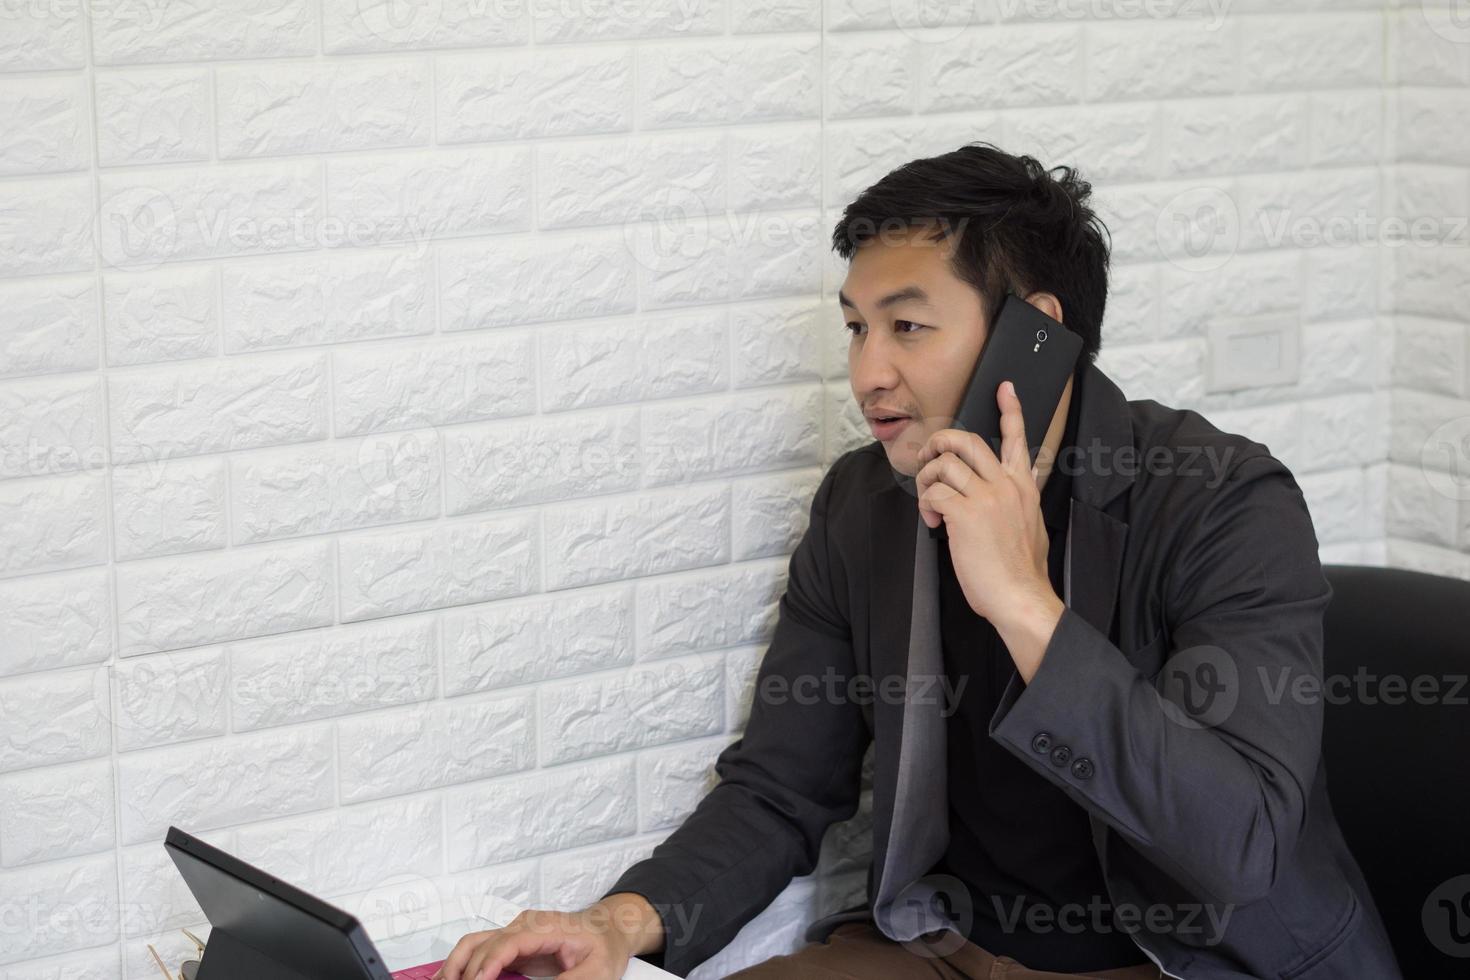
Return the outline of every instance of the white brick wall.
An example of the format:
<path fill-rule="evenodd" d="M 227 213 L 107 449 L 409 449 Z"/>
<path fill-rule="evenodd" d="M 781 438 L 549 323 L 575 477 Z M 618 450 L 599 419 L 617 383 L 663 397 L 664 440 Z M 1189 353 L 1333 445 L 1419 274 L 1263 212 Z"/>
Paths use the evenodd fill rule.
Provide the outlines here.
<path fill-rule="evenodd" d="M 1392 292 L 1395 350 L 1389 391 L 1392 428 L 1383 462 L 1372 474 L 1379 508 L 1373 515 L 1385 528 L 1386 563 L 1470 578 L 1470 326 L 1470 140 L 1462 124 L 1445 128 L 1449 119 L 1463 120 L 1470 109 L 1470 27 L 1462 10 L 1433 7 L 1421 12 L 1408 5 L 1389 20 L 1390 112 L 1385 159 L 1391 212 L 1405 221 L 1408 244 L 1393 250 L 1385 265 Z"/>
<path fill-rule="evenodd" d="M 1130 395 L 1192 408 L 1266 443 L 1292 466 L 1309 497 L 1326 560 L 1389 562 L 1470 577 L 1470 257 L 1463 217 L 1470 212 L 1470 31 L 1452 8 L 1406 0 L 1228 0 L 1172 4 L 998 0 L 938 7 L 876 0 L 503 5 L 451 0 L 395 7 L 340 0 L 193 0 L 163 5 L 24 3 L 0 10 L 0 867 L 0 979 L 152 977 L 144 942 L 184 952 L 176 927 L 201 918 L 158 841 L 174 822 L 365 915 L 417 898 L 454 915 L 493 895 L 546 907 L 584 903 L 678 824 L 712 783 L 712 759 L 742 728 L 793 548 L 825 465 L 868 438 L 848 389 L 829 228 L 849 198 L 896 164 L 980 138 L 1084 170 L 1113 233 L 1115 266 L 1102 363 Z M 711 977 L 798 944 L 804 923 L 863 894 L 868 804 L 825 841 L 823 861 L 696 976 Z M 1301 352 L 1288 383 L 1210 391 L 1211 330 L 1260 320 Z M 1201 255 L 1176 219 L 1224 213 L 1235 223 Z M 1426 221 L 1430 245 L 1380 245 L 1385 218 Z"/>

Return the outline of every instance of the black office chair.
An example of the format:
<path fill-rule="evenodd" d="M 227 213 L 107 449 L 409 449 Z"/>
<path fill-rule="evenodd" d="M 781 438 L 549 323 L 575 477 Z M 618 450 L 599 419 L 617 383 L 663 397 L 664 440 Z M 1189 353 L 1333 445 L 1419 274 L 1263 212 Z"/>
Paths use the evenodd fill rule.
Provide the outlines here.
<path fill-rule="evenodd" d="M 1324 675 L 1345 678 L 1325 690 L 1324 754 L 1332 807 L 1381 913 L 1406 980 L 1470 977 L 1470 931 L 1470 680 L 1470 581 L 1400 569 L 1328 564 L 1323 570 L 1335 593 L 1325 615 Z M 1430 699 L 1426 680 L 1414 695 L 1415 678 L 1433 678 L 1436 694 Z M 1400 691 L 1382 681 L 1392 674 L 1405 678 Z M 1360 685 L 1359 671 L 1376 682 Z M 1364 687 L 1374 695 L 1365 699 L 1359 693 Z"/>

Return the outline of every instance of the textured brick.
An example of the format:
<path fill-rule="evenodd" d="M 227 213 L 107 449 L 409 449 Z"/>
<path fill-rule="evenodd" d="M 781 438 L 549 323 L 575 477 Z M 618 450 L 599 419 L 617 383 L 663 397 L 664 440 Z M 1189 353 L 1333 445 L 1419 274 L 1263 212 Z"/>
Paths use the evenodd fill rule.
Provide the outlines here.
<path fill-rule="evenodd" d="M 90 163 L 91 132 L 88 94 L 82 76 L 0 79 L 0 117 L 7 119 L 7 126 L 0 134 L 0 175 L 6 176 L 86 170 Z"/>
<path fill-rule="evenodd" d="M 384 884 L 397 876 L 426 873 L 439 867 L 443 859 L 439 830 L 442 807 L 437 799 L 415 798 L 365 806 L 344 807 L 338 810 L 244 827 L 236 831 L 237 852 L 245 859 L 318 895 L 336 896 Z M 355 842 L 353 847 L 339 846 L 344 839 Z"/>
<path fill-rule="evenodd" d="M 417 145 L 427 142 L 429 127 L 427 62 L 352 62 L 219 68 L 215 77 L 220 157 L 229 158 Z"/>
<path fill-rule="evenodd" d="M 210 72 L 196 68 L 98 72 L 95 79 L 98 126 L 98 161 L 104 166 L 201 161 L 208 159 L 212 150 Z"/>
<path fill-rule="evenodd" d="M 117 760 L 121 832 L 125 843 L 155 842 L 163 837 L 169 823 L 205 830 L 333 806 L 332 732 L 324 726 L 245 735 L 129 754 Z"/>
<path fill-rule="evenodd" d="M 6 945 L 0 948 L 0 965 L 106 945 L 118 939 L 119 904 L 115 858 L 109 854 L 11 871 L 0 871 L 0 908 L 5 909 L 8 923 Z"/>
<path fill-rule="evenodd" d="M 674 828 L 680 824 L 720 779 L 713 769 L 716 756 L 727 746 L 729 740 L 722 736 L 708 738 L 643 752 L 638 756 L 638 782 L 640 790 L 640 829 L 645 831 Z"/>
<path fill-rule="evenodd" d="M 827 132 L 822 186 L 825 196 L 823 206 L 837 210 L 823 225 L 828 228 L 837 219 L 843 207 L 866 188 L 893 169 L 913 159 L 952 151 L 964 140 L 957 140 L 952 122 L 920 118 L 839 122 L 823 128 Z M 994 133 L 998 124 L 998 114 L 982 112 L 966 116 L 968 129 L 981 136 Z"/>
<path fill-rule="evenodd" d="M 166 268 L 146 273 L 113 273 L 104 276 L 104 316 L 108 364 L 127 365 L 210 356 L 219 351 L 218 328 L 215 309 L 217 301 L 217 275 L 211 267 Z"/>
<path fill-rule="evenodd" d="M 178 368 L 160 368 L 112 377 L 109 386 L 109 412 L 113 419 L 113 451 L 118 463 L 148 460 L 307 441 L 326 436 L 326 393 L 325 358 L 321 355 L 274 355 Z"/>
<path fill-rule="evenodd" d="M 472 233 L 524 231 L 531 225 L 530 187 L 531 157 L 528 148 L 445 150 L 429 155 L 333 158 L 328 162 L 329 215 L 353 233 L 346 244 L 412 243 L 420 256 L 427 239 Z"/>
<path fill-rule="evenodd" d="M 1163 103 L 1162 111 L 1164 176 L 1288 170 L 1305 166 L 1311 132 L 1308 123 L 1308 102 L 1304 96 L 1274 95 L 1268 97 L 1199 99 Z"/>
<path fill-rule="evenodd" d="M 723 661 L 717 654 L 652 665 L 639 665 L 608 674 L 544 684 L 539 693 L 539 716 L 542 744 L 547 746 L 545 763 L 554 764 L 716 733 L 723 729 Z"/>
<path fill-rule="evenodd" d="M 43 283 L 0 283 L 0 307 L 7 311 L 0 325 L 0 378 L 89 370 L 97 367 L 100 348 L 96 288 L 90 279 L 73 278 Z"/>
<path fill-rule="evenodd" d="M 108 559 L 105 529 L 105 482 L 100 474 L 81 474 L 68 476 L 0 482 L 0 575 L 100 564 Z"/>
<path fill-rule="evenodd" d="M 438 425 L 529 413 L 534 409 L 533 350 L 530 336 L 521 332 L 427 344 L 360 348 L 335 354 L 333 408 L 339 435 L 429 425 Z"/>
<path fill-rule="evenodd" d="M 675 237 L 662 224 L 678 218 L 678 213 L 660 217 L 659 222 L 625 229 L 626 250 L 632 252 L 638 264 L 646 306 L 651 309 L 721 301 L 750 300 L 815 292 L 821 282 L 821 262 L 825 253 L 826 223 L 815 211 L 754 212 L 743 214 L 727 211 L 708 220 L 695 219 L 680 226 Z"/>
<path fill-rule="evenodd" d="M 632 128 L 632 53 L 623 46 L 593 46 L 548 56 L 543 52 L 515 51 L 488 58 L 480 54 L 443 56 L 436 61 L 436 132 L 440 141 L 450 143 L 624 131 Z"/>
<path fill-rule="evenodd" d="M 1383 15 L 1378 11 L 1338 12 L 1333 30 L 1322 30 L 1321 17 L 1298 13 L 1241 18 L 1241 80 L 1246 87 L 1272 91 L 1305 87 L 1335 88 L 1376 84 L 1381 80 Z"/>
<path fill-rule="evenodd" d="M 548 411 L 627 402 L 722 389 L 729 383 L 728 318 L 722 310 L 700 311 L 690 313 L 621 319 L 584 326 L 566 325 L 540 335 L 541 408 Z"/>
<path fill-rule="evenodd" d="M 542 891 L 544 907 L 570 910 L 583 908 L 598 900 L 628 866 L 650 855 L 656 842 L 650 839 L 631 844 L 601 845 L 554 855 L 542 861 Z"/>
<path fill-rule="evenodd" d="M 629 758 L 616 758 L 578 766 L 567 766 L 490 780 L 475 786 L 451 790 L 445 799 L 449 867 L 458 871 L 629 835 L 636 829 L 633 761 Z M 516 800 L 516 806 L 506 806 L 508 800 Z"/>
<path fill-rule="evenodd" d="M 112 725 L 119 752 L 224 734 L 227 728 L 227 664 L 222 648 L 214 648 L 157 654 L 120 661 L 107 667 L 113 693 Z"/>
<path fill-rule="evenodd" d="M 432 621 L 416 618 L 293 634 L 233 645 L 229 649 L 229 707 L 235 731 L 244 731 L 431 699 L 437 686 L 436 644 Z"/>
<path fill-rule="evenodd" d="M 315 249 L 335 244 L 343 233 L 341 217 L 325 214 L 321 189 L 321 164 L 310 162 L 250 163 L 141 171 L 106 171 L 99 180 L 100 204 L 97 213 L 98 249 L 106 269 L 149 271 L 165 262 Z"/>
<path fill-rule="evenodd" d="M 0 479 L 60 474 L 101 467 L 108 461 L 101 412 L 101 385 L 98 377 L 83 375 L 0 383 Z"/>
<path fill-rule="evenodd" d="M 738 212 L 771 208 L 815 206 L 819 204 L 823 142 L 820 127 L 811 122 L 797 122 L 783 125 L 770 125 L 755 129 L 733 129 L 727 137 L 730 160 L 727 203 L 730 210 Z"/>
<path fill-rule="evenodd" d="M 0 647 L 0 676 L 104 661 L 112 654 L 113 638 L 110 574 L 102 568 L 86 570 L 0 581 L 0 621 L 6 624 L 6 643 Z"/>
<path fill-rule="evenodd" d="M 732 482 L 733 559 L 737 561 L 773 555 L 785 555 L 794 550 L 807 526 L 811 501 L 822 474 L 819 469 L 807 468 L 741 479 Z"/>
<path fill-rule="evenodd" d="M 4 215 L 4 239 L 0 246 L 0 277 L 87 271 L 94 265 L 94 225 L 89 177 L 81 176 L 64 176 L 45 180 L 31 180 L 24 183 L 8 182 L 0 186 L 0 215 Z"/>
<path fill-rule="evenodd" d="M 640 120 L 647 126 L 671 126 L 732 124 L 816 117 L 821 99 L 818 41 L 807 37 L 783 38 L 778 36 L 754 40 L 738 39 L 713 42 L 648 43 L 639 47 L 637 102 Z M 752 77 L 766 80 L 760 85 L 748 84 Z"/>
<path fill-rule="evenodd" d="M 1087 78 L 1082 95 L 1089 101 L 1117 101 L 1197 95 L 1219 94 L 1235 90 L 1237 77 L 1243 73 L 1234 50 L 1234 21 L 1226 21 L 1221 29 L 1213 29 L 1209 21 L 1154 22 L 1146 32 L 1133 25 L 1118 22 L 1089 26 L 1086 68 Z M 1292 56 L 1287 52 L 1280 55 L 1289 61 Z"/>
<path fill-rule="evenodd" d="M 536 585 L 539 554 L 534 522 L 520 515 L 481 520 L 446 522 L 408 530 L 362 533 L 342 537 L 339 548 L 341 618 L 350 621 L 501 598 L 531 591 Z"/>
<path fill-rule="evenodd" d="M 332 621 L 332 575 L 329 543 L 313 542 L 234 549 L 222 554 L 151 559 L 122 565 L 117 571 L 118 617 L 122 655 L 127 656 L 326 625 Z"/>
<path fill-rule="evenodd" d="M 663 37 L 687 37 L 722 33 L 727 3 L 723 0 L 692 0 L 676 4 L 597 4 L 532 6 L 536 43 L 542 43 Z"/>
<path fill-rule="evenodd" d="M 738 387 L 752 387 L 787 382 L 814 381 L 820 378 L 820 331 L 826 322 L 817 303 L 805 300 L 783 300 L 733 308 L 730 323 L 735 350 L 736 382 Z"/>
<path fill-rule="evenodd" d="M 925 113 L 1010 106 L 1050 105 L 1077 100 L 1081 86 L 1082 32 L 1079 26 L 1060 24 L 1007 26 L 964 32 L 951 39 L 922 46 L 918 79 L 918 112 Z"/>
<path fill-rule="evenodd" d="M 428 260 L 413 249 L 302 259 L 276 260 L 226 267 L 222 274 L 223 344 L 230 353 L 430 333 L 433 329 L 433 300 Z"/>
<path fill-rule="evenodd" d="M 573 239 L 535 239 L 489 245 L 481 242 L 447 245 L 440 251 L 441 321 L 445 330 L 468 330 L 566 318 L 600 316 L 631 312 L 635 308 L 636 264 L 623 234 L 580 233 Z"/>
<path fill-rule="evenodd" d="M 87 62 L 87 43 L 80 6 L 59 4 L 18 5 L 7 12 L 6 30 L 0 33 L 0 71 L 22 71 L 80 67 Z"/>
<path fill-rule="evenodd" d="M 226 517 L 226 466 L 223 458 L 215 456 L 114 467 L 112 477 L 113 521 L 117 558 L 128 559 L 224 548 L 229 541 Z"/>
<path fill-rule="evenodd" d="M 827 41 L 826 110 L 828 118 L 849 118 L 908 113 L 914 107 L 921 47 L 912 37 L 876 34 L 860 36 L 835 35 Z"/>
<path fill-rule="evenodd" d="M 820 461 L 819 390 L 814 385 L 755 391 L 726 397 L 645 406 L 642 411 L 643 467 L 646 484 L 655 485 L 695 480 L 725 474 L 788 465 L 809 465 Z"/>
<path fill-rule="evenodd" d="M 637 412 L 631 408 L 618 411 L 603 411 L 589 418 L 582 414 L 457 427 L 444 435 L 445 495 L 449 512 L 456 514 L 634 489 L 639 482 Z"/>
<path fill-rule="evenodd" d="M 548 588 L 556 589 L 721 563 L 729 560 L 729 500 L 727 491 L 720 485 L 697 485 L 627 497 L 555 505 L 543 511 Z"/>
<path fill-rule="evenodd" d="M 444 612 L 443 622 L 445 694 L 453 695 L 492 690 L 554 677 L 574 675 L 632 662 L 631 592 L 625 586 L 559 595 L 553 599 L 511 600 Z"/>
<path fill-rule="evenodd" d="M 525 694 L 514 697 L 461 699 L 447 705 L 434 704 L 340 722 L 338 742 L 342 802 L 351 802 L 469 782 L 529 768 L 536 760 L 536 731 L 532 696 Z"/>
<path fill-rule="evenodd" d="M 487 4 L 476 0 L 454 0 L 397 7 L 387 4 L 368 4 L 352 0 L 322 0 L 323 39 L 325 50 L 332 54 L 383 50 L 430 49 L 524 44 L 530 37 L 530 5 Z"/>
<path fill-rule="evenodd" d="M 1161 110 L 1157 104 L 1141 102 L 1137 104 L 1036 107 L 1007 120 L 1010 127 L 1007 145 L 1011 152 L 1028 153 L 1044 161 L 1067 161 L 1078 167 L 1094 184 L 1153 179 L 1159 175 L 1163 151 L 1158 118 Z"/>
<path fill-rule="evenodd" d="M 235 541 L 246 542 L 434 518 L 439 512 L 438 437 L 432 429 L 412 432 L 375 434 L 359 439 L 234 455 L 229 476 Z"/>
<path fill-rule="evenodd" d="M 112 774 L 109 762 L 102 760 L 70 766 L 34 770 L 0 778 L 0 796 L 7 804 L 0 812 L 0 865 L 9 867 L 109 850 L 115 845 Z"/>
<path fill-rule="evenodd" d="M 677 208 L 680 213 L 706 214 L 721 209 L 727 184 L 723 136 L 702 133 L 646 136 L 545 146 L 536 153 L 538 227 L 547 228 L 634 221 Z"/>
<path fill-rule="evenodd" d="M 1374 90 L 1313 93 L 1310 97 L 1311 146 L 1308 164 L 1317 166 L 1374 164 L 1378 162 L 1384 129 L 1380 108 L 1381 95 Z"/>
<path fill-rule="evenodd" d="M 747 643 L 766 638 L 776 623 L 776 605 L 785 587 L 786 559 L 739 564 L 715 570 L 638 584 L 637 588 L 638 648 L 641 659 Z"/>
<path fill-rule="evenodd" d="M 32 674 L 0 681 L 0 773 L 94 758 L 108 753 L 111 742 L 108 721 L 107 688 L 97 671 L 82 669 Z"/>
<path fill-rule="evenodd" d="M 316 53 L 316 6 L 307 0 L 280 0 L 265 8 L 250 0 L 192 0 L 170 4 L 152 11 L 155 16 L 139 16 L 138 11 L 123 5 L 108 5 L 92 13 L 92 39 L 97 62 L 110 64 L 302 55 Z"/>

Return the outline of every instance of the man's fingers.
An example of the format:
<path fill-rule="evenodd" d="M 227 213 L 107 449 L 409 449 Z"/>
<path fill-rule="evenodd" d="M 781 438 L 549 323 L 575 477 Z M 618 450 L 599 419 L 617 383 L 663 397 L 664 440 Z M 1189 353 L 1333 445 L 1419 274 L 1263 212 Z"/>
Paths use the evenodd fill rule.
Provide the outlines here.
<path fill-rule="evenodd" d="M 469 959 L 461 980 L 479 980 L 487 977 L 491 980 L 496 980 L 502 971 L 512 965 L 555 950 L 560 941 L 560 937 L 550 934 L 507 929 L 481 944 Z M 538 972 L 539 964 L 524 963 L 528 969 Z"/>
<path fill-rule="evenodd" d="M 921 468 L 929 462 L 947 452 L 952 452 L 974 472 L 986 480 L 998 480 L 1004 475 L 1001 465 L 990 445 L 980 434 L 963 430 L 950 428 L 937 431 L 928 437 L 918 456 L 917 463 Z"/>
<path fill-rule="evenodd" d="M 457 943 L 436 974 L 440 980 L 459 980 L 466 964 L 478 946 L 500 930 L 490 930 L 465 934 Z"/>
<path fill-rule="evenodd" d="M 1029 448 L 1026 442 L 1024 418 L 1019 397 L 1015 394 L 1012 382 L 1007 381 L 998 388 L 997 398 L 1001 413 L 1000 427 L 1002 438 L 1001 460 L 1008 471 L 1015 472 L 1018 467 L 1023 471 L 1029 468 Z"/>
<path fill-rule="evenodd" d="M 929 527 L 937 527 L 943 520 L 944 516 L 954 511 L 954 502 L 963 496 L 946 484 L 936 483 L 920 496 L 919 501 L 922 518 Z M 930 514 L 935 519 L 930 524 Z"/>
<path fill-rule="evenodd" d="M 964 494 L 974 489 L 973 485 L 978 479 L 977 473 L 953 452 L 947 452 L 927 463 L 916 475 L 916 490 L 921 493 L 935 483 L 944 483 Z"/>
<path fill-rule="evenodd" d="M 916 477 L 916 489 L 922 518 L 929 527 L 937 527 L 940 521 L 940 511 L 931 504 L 935 501 L 958 495 L 963 496 L 963 490 L 971 486 L 978 478 L 974 472 L 952 453 L 946 453 L 925 466 Z M 935 495 L 936 487 L 945 491 Z M 930 523 L 931 514 L 935 520 Z"/>

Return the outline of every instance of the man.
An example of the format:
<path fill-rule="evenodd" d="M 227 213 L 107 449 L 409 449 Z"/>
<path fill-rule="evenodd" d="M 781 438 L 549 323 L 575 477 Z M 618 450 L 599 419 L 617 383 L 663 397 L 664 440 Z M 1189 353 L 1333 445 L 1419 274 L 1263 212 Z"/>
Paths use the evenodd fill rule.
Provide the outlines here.
<path fill-rule="evenodd" d="M 1109 253 L 1087 202 L 1091 187 L 1066 167 L 1057 178 L 1032 159 L 973 144 L 896 169 L 846 208 L 833 243 L 850 267 L 839 297 L 850 338 L 850 386 L 877 440 L 841 456 L 822 479 L 795 554 L 745 731 L 715 762 L 721 780 L 674 833 L 581 913 L 532 913 L 505 929 L 465 936 L 444 968 L 447 980 L 512 968 L 582 980 L 618 977 L 634 954 L 682 975 L 720 950 L 795 877 L 814 871 L 824 830 L 856 812 L 865 750 L 873 748 L 873 853 L 866 902 L 813 923 L 802 949 L 739 972 L 740 979 L 892 977 L 1292 978 L 1322 980 L 1399 977 L 1381 920 L 1330 809 L 1320 754 L 1321 702 L 1280 697 L 1280 675 L 1321 677 L 1322 616 L 1330 598 L 1307 505 L 1291 473 L 1259 443 L 1219 430 L 1197 413 L 1126 398 L 1097 365 Z M 1008 289 L 1082 335 L 1083 351 L 1032 466 L 1016 395 L 1001 385 L 1002 452 L 952 424 L 961 395 Z M 944 522 L 949 541 L 937 543 L 927 530 Z"/>

